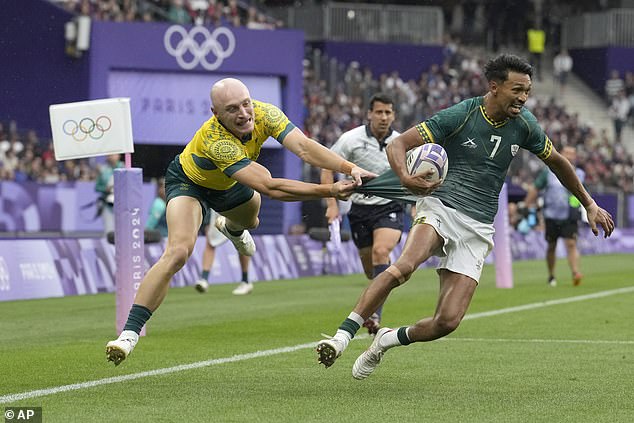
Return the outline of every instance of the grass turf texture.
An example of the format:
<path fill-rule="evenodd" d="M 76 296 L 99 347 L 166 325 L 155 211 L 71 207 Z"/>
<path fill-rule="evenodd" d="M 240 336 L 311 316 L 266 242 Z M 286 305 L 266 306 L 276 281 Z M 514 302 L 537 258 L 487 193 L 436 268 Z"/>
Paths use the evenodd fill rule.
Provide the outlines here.
<path fill-rule="evenodd" d="M 380 421 L 409 422 L 634 422 L 634 339 L 631 328 L 634 315 L 634 291 L 620 294 L 463 321 L 458 331 L 440 341 L 389 350 L 377 371 L 365 381 L 355 381 L 350 374 L 353 361 L 369 344 L 370 338 L 356 339 L 330 370 L 317 365 L 314 350 L 307 346 L 286 352 L 4 403 L 3 406 L 42 406 L 45 422 L 179 422 L 289 422 L 308 421 L 355 422 Z M 0 303 L 0 369 L 0 397 L 15 394 L 273 349 L 316 343 L 324 332 L 332 334 L 351 309 L 367 283 L 362 275 L 309 278 L 260 283 L 249 297 L 231 296 L 232 285 L 213 286 L 205 296 L 190 288 L 172 289 L 131 356 L 117 368 L 105 360 L 105 342 L 115 338 L 114 294 Z M 558 288 L 547 287 L 545 261 L 527 261 L 514 263 L 515 289 L 496 289 L 493 267 L 487 266 L 468 313 L 472 314 L 634 286 L 634 263 L 629 255 L 582 257 L 585 278 L 581 286 L 573 287 L 565 261 L 558 261 Z M 438 288 L 437 277 L 432 269 L 419 270 L 406 285 L 394 291 L 384 309 L 384 325 L 408 325 L 433 312 Z"/>

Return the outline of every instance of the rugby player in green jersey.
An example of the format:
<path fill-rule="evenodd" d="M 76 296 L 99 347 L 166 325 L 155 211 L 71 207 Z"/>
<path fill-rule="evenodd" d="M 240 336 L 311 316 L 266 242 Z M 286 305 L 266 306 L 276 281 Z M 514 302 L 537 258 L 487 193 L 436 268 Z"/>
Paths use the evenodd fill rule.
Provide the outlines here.
<path fill-rule="evenodd" d="M 385 271 L 376 277 L 362 295 L 354 309 L 341 325 L 334 337 L 320 341 L 317 346 L 318 361 L 328 367 L 339 357 L 362 324 L 387 298 L 391 290 L 406 282 L 419 265 L 432 256 L 441 257 L 437 270 L 440 281 L 439 295 L 434 314 L 411 325 L 395 329 L 383 328 L 378 331 L 369 349 L 359 356 L 353 365 L 352 374 L 355 379 L 364 379 L 373 372 L 387 350 L 393 347 L 434 340 L 446 336 L 457 328 L 465 314 L 477 286 L 485 259 L 493 247 L 493 222 L 498 206 L 498 197 L 511 161 L 520 148 L 529 150 L 541 159 L 586 209 L 590 226 L 595 235 L 599 235 L 598 226 L 602 227 L 605 237 L 609 237 L 615 226 L 609 213 L 598 206 L 584 188 L 570 162 L 557 151 L 532 114 L 523 107 L 530 93 L 532 69 L 527 62 L 514 55 L 502 54 L 485 64 L 484 73 L 488 81 L 488 92 L 483 96 L 469 99 L 446 109 L 408 130 L 393 140 L 387 151 L 390 165 L 404 187 L 419 196 L 416 207 L 417 213 L 400 258 Z M 431 183 L 425 179 L 426 174 L 409 175 L 406 168 L 406 151 L 428 142 L 438 143 L 446 149 L 449 161 L 448 173 L 444 182 Z"/>
<path fill-rule="evenodd" d="M 350 163 L 317 142 L 307 137 L 276 106 L 251 99 L 248 88 L 238 79 L 226 78 L 215 83 L 211 89 L 212 117 L 203 124 L 181 153 L 168 166 L 165 181 L 167 200 L 166 212 L 168 231 L 167 247 L 162 256 L 147 273 L 140 285 L 123 331 L 117 339 L 106 343 L 106 358 L 117 365 L 127 358 L 137 343 L 140 330 L 166 297 L 172 276 L 183 267 L 193 251 L 205 213 L 211 208 L 221 215 L 214 224 L 235 246 L 239 253 L 251 257 L 255 252 L 255 245 L 248 231 L 258 226 L 261 201 L 260 193 L 274 199 L 285 201 L 297 201 L 329 197 L 346 199 L 361 182 L 362 177 L 372 177 L 376 175 Z M 271 136 L 283 146 L 311 165 L 351 175 L 352 179 L 330 184 L 314 184 L 281 178 L 273 178 L 268 170 L 256 162 L 263 144 Z"/>

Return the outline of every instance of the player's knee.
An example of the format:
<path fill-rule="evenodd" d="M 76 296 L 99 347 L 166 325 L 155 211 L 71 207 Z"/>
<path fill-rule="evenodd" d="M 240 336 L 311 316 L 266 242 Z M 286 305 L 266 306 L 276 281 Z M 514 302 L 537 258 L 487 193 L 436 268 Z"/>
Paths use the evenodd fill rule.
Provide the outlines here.
<path fill-rule="evenodd" d="M 191 254 L 191 250 L 193 250 L 182 244 L 170 246 L 165 250 L 164 258 L 167 262 L 170 268 L 174 273 L 179 270 L 185 265 Z"/>
<path fill-rule="evenodd" d="M 390 251 L 391 250 L 384 245 L 373 245 L 372 252 L 373 263 L 382 263 L 386 262 L 389 257 Z"/>

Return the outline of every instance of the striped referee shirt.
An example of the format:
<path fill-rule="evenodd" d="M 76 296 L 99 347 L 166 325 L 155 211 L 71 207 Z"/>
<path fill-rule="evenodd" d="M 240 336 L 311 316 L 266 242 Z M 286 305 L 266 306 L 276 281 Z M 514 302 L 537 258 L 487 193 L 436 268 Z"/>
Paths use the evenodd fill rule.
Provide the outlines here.
<path fill-rule="evenodd" d="M 391 129 L 384 140 L 379 140 L 372 134 L 369 125 L 363 125 L 343 133 L 331 148 L 331 150 L 351 162 L 366 170 L 376 173 L 378 175 L 386 171 L 390 168 L 385 149 L 385 146 L 400 133 Z M 392 200 L 387 199 L 375 196 L 367 197 L 362 194 L 351 194 L 350 200 L 355 204 L 366 205 L 381 205 L 390 203 Z"/>

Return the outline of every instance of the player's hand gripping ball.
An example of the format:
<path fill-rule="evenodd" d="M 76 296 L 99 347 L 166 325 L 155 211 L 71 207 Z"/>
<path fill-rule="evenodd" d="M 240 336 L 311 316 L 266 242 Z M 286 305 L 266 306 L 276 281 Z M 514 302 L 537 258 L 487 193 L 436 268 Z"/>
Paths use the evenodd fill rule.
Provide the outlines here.
<path fill-rule="evenodd" d="M 407 161 L 407 168 L 410 175 L 414 175 L 418 173 L 425 173 L 431 169 L 434 172 L 426 178 L 433 182 L 446 178 L 449 163 L 446 152 L 442 146 L 434 143 L 428 143 L 413 149 L 408 152 Z"/>

